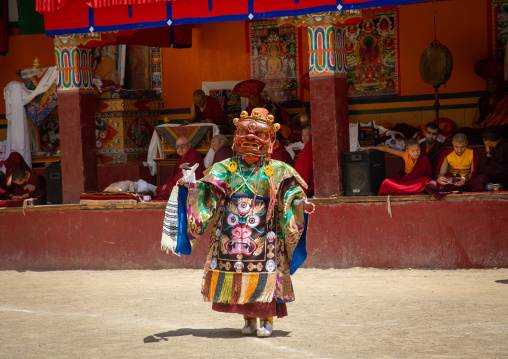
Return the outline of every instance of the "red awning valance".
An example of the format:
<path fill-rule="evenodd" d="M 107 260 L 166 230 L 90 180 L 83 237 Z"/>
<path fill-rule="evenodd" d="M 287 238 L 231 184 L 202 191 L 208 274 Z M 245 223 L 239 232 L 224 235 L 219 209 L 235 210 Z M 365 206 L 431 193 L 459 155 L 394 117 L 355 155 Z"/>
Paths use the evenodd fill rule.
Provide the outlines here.
<path fill-rule="evenodd" d="M 325 12 L 333 12 L 374 7 L 396 6 L 429 0 L 36 0 L 36 10 L 44 13 L 46 33 L 48 36 L 70 34 L 127 30 L 134 29 L 163 27 L 178 25 L 208 23 L 230 21 L 244 21 L 293 16 Z"/>
<path fill-rule="evenodd" d="M 178 0 L 81 0 L 83 1 L 93 8 L 100 8 L 112 6 L 133 5 L 139 5 L 150 4 L 158 2 L 175 1 Z M 41 13 L 48 12 L 53 12 L 58 10 L 62 8 L 66 4 L 67 0 L 36 0 L 36 11 Z"/>

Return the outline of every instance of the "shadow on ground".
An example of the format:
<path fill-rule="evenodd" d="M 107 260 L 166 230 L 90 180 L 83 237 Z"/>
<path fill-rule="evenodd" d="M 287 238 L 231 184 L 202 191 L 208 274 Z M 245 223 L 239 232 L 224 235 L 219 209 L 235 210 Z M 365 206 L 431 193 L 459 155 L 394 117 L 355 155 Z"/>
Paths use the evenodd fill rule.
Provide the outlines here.
<path fill-rule="evenodd" d="M 246 337 L 240 334 L 240 329 L 236 328 L 207 329 L 206 329 L 179 328 L 179 329 L 151 335 L 144 338 L 144 343 L 153 343 L 163 341 L 168 341 L 168 338 L 175 337 L 191 335 L 196 337 L 217 338 L 242 338 Z M 286 337 L 291 332 L 280 330 L 273 330 L 271 337 Z"/>
<path fill-rule="evenodd" d="M 507 284 L 508 284 L 508 279 L 504 279 L 506 280 L 496 280 L 496 283 Z"/>

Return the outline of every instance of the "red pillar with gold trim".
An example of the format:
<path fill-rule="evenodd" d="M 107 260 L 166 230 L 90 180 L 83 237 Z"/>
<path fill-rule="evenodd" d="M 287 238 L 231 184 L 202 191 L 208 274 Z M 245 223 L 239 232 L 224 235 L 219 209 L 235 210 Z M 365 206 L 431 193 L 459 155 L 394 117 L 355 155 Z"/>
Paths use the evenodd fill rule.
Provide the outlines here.
<path fill-rule="evenodd" d="M 92 80 L 92 47 L 85 47 L 89 40 L 85 35 L 55 36 L 55 51 L 58 75 L 58 99 L 62 177 L 63 203 L 67 204 L 74 203 L 79 203 L 80 196 L 84 191 L 97 190 L 97 168 L 95 138 L 95 107 Z"/>
<path fill-rule="evenodd" d="M 349 152 L 349 128 L 346 60 L 344 51 L 345 35 L 344 30 L 340 25 L 323 23 L 319 25 L 308 26 L 310 62 L 310 97 L 312 120 L 313 154 L 315 197 L 324 198 L 343 194 L 342 169 L 342 152 Z"/>

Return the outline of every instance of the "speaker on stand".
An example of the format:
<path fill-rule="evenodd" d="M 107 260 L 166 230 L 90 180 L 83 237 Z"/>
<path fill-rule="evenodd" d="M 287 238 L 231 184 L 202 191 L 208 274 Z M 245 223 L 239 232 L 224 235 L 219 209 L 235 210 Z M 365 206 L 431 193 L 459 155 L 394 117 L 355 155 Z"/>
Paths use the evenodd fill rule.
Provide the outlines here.
<path fill-rule="evenodd" d="M 376 196 L 383 181 L 386 177 L 385 164 L 385 153 L 377 150 L 369 150 L 367 151 L 350 152 L 342 154 L 343 172 L 344 195 L 349 196 Z"/>

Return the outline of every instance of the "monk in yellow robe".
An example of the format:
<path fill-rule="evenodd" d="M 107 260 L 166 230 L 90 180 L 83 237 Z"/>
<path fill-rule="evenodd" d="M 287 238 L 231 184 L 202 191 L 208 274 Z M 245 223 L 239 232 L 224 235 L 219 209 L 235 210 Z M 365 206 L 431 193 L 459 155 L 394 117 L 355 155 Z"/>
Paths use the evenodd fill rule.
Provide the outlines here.
<path fill-rule="evenodd" d="M 437 199 L 441 199 L 447 194 L 455 192 L 476 192 L 485 191 L 485 186 L 488 181 L 487 177 L 482 174 L 477 174 L 478 164 L 478 155 L 477 151 L 467 147 L 468 142 L 466 136 L 461 133 L 457 133 L 453 138 L 452 142 L 453 148 L 447 150 L 442 153 L 438 167 L 437 179 L 429 182 L 425 188 L 429 194 L 433 196 Z"/>

